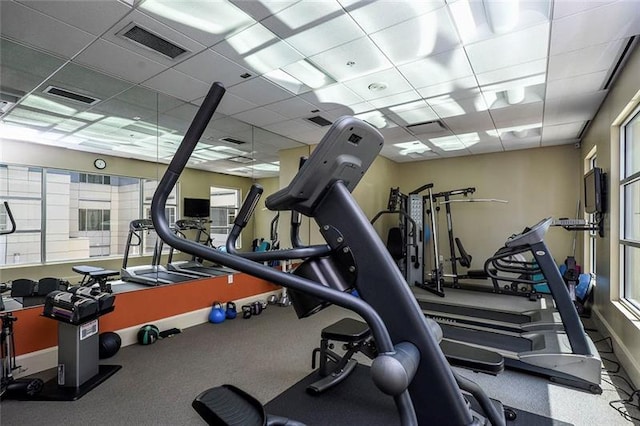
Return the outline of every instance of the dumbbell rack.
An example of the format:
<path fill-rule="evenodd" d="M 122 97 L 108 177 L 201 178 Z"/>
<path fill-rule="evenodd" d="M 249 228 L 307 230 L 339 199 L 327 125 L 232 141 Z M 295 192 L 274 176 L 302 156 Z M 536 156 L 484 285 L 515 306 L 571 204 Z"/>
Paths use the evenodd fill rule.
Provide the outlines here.
<path fill-rule="evenodd" d="M 47 318 L 58 321 L 58 363 L 56 376 L 45 383 L 42 392 L 31 400 L 62 401 L 74 401 L 80 398 L 106 380 L 120 369 L 121 365 L 107 365 L 99 364 L 99 317 L 115 310 L 113 307 L 81 320 L 77 323 L 71 323 L 64 319 L 42 315 Z"/>

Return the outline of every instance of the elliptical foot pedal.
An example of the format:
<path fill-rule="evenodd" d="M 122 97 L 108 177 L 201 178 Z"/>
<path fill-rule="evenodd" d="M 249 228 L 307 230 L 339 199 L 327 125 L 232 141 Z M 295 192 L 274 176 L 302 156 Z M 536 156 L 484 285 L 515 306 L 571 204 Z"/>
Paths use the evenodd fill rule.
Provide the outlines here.
<path fill-rule="evenodd" d="M 302 423 L 282 417 L 266 415 L 263 405 L 255 398 L 238 388 L 231 385 L 226 384 L 219 387 L 212 388 L 203 392 L 193 401 L 192 406 L 201 417 L 206 421 L 208 425 L 221 426 L 261 426 L 265 425 L 272 426 L 284 425 L 289 426 L 306 426 Z"/>
<path fill-rule="evenodd" d="M 223 386 L 212 388 L 203 392 L 193 401 L 192 406 L 205 421 L 210 425 L 245 425 L 249 426 L 254 425 L 259 426 L 265 423 L 266 415 L 263 406 L 254 398 L 237 387 L 230 385 L 223 385 Z"/>

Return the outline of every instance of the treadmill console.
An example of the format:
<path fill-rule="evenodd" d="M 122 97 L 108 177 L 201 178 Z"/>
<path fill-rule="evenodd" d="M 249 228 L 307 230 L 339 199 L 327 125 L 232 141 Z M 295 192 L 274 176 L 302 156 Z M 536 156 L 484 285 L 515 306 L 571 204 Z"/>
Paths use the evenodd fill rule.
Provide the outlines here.
<path fill-rule="evenodd" d="M 273 194 L 267 198 L 265 204 L 271 210 L 281 211 L 294 209 L 306 215 L 310 215 L 326 190 L 335 182 L 339 180 L 343 181 L 348 190 L 352 191 L 380 152 L 384 143 L 383 137 L 375 128 L 361 120 L 347 116 L 343 116 L 334 122 L 317 147 L 288 186 Z"/>
<path fill-rule="evenodd" d="M 547 231 L 553 222 L 553 218 L 546 218 L 529 228 L 525 228 L 522 233 L 512 236 L 506 241 L 505 246 L 510 247 L 530 245 L 537 243 L 542 242 Z"/>

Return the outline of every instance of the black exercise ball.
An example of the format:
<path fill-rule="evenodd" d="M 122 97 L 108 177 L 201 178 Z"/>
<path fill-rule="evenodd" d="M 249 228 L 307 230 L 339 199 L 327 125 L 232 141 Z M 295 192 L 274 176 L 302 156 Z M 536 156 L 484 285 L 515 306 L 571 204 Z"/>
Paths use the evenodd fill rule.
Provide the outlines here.
<path fill-rule="evenodd" d="M 137 334 L 137 339 L 139 344 L 144 345 L 148 345 L 156 342 L 159 338 L 159 329 L 154 325 L 143 325 L 139 330 Z"/>
<path fill-rule="evenodd" d="M 117 333 L 113 332 L 104 332 L 99 335 L 99 358 L 104 359 L 109 358 L 113 356 L 117 353 L 121 346 L 121 338 Z"/>

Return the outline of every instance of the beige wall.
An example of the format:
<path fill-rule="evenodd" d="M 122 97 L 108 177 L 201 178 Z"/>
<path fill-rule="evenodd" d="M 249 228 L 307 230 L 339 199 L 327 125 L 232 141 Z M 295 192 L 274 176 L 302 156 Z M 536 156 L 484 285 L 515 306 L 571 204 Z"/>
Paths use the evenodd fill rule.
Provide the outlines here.
<path fill-rule="evenodd" d="M 636 386 L 640 386 L 640 320 L 629 313 L 627 309 L 618 302 L 620 293 L 618 268 L 619 264 L 618 254 L 619 246 L 619 216 L 620 212 L 619 197 L 619 123 L 618 118 L 623 119 L 640 101 L 640 49 L 636 48 L 631 54 L 624 68 L 594 119 L 584 138 L 582 153 L 585 157 L 595 146 L 597 151 L 597 163 L 608 175 L 609 210 L 604 219 L 605 237 L 598 240 L 596 244 L 596 258 L 597 284 L 595 298 L 597 317 L 614 339 L 616 352 Z"/>
<path fill-rule="evenodd" d="M 96 157 L 105 158 L 108 167 L 99 173 L 143 178 L 160 179 L 167 165 L 132 159 L 102 155 L 60 148 L 3 139 L 0 158 L 3 163 L 82 171 L 96 173 L 93 163 Z M 188 168 L 184 171 L 179 180 L 181 199 L 186 197 L 209 198 L 209 186 L 216 186 L 240 188 L 244 197 L 249 190 L 252 180 L 248 178 L 226 175 Z M 26 277 L 35 279 L 50 276 L 74 280 L 78 277 L 70 269 L 80 261 L 56 264 L 5 267 L 0 270 L 0 280 L 5 281 Z M 84 261 L 80 262 L 117 270 L 121 267 L 122 258 Z M 249 231 L 242 235 L 242 248 L 251 247 L 254 226 L 251 222 L 247 227 Z M 131 265 L 148 263 L 150 258 L 130 258 Z"/>
<path fill-rule="evenodd" d="M 507 200 L 507 204 L 496 202 L 478 202 L 452 203 L 451 208 L 455 236 L 460 238 L 467 252 L 473 256 L 472 269 L 482 269 L 485 260 L 504 244 L 507 237 L 547 217 L 575 217 L 577 201 L 580 195 L 581 181 L 577 171 L 580 165 L 580 152 L 571 145 L 496 153 L 410 163 L 404 163 L 398 170 L 396 182 L 400 184 L 401 190 L 406 193 L 426 183 L 434 183 L 433 191 L 438 192 L 470 187 L 476 187 L 476 192 L 467 198 Z M 570 253 L 574 234 L 553 226 L 546 235 L 546 241 L 556 261 L 561 263 Z M 443 205 L 439 214 L 439 250 L 448 252 L 449 248 L 446 231 L 446 218 Z M 451 199 L 464 199 L 459 195 Z"/>

